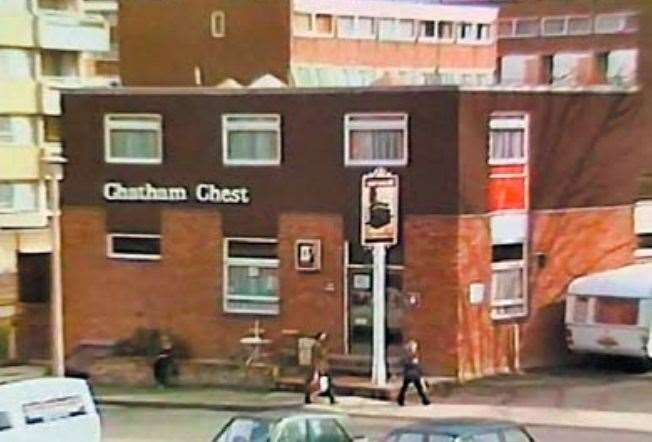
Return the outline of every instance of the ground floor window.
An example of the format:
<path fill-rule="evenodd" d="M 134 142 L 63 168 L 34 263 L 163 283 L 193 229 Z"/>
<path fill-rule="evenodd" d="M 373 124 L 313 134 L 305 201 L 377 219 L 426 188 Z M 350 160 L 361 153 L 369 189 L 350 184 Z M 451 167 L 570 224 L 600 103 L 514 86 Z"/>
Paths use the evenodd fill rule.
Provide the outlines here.
<path fill-rule="evenodd" d="M 526 269 L 524 257 L 524 243 L 494 245 L 492 249 L 492 270 L 491 293 L 491 317 L 495 320 L 511 319 L 525 316 L 527 312 L 527 300 Z"/>
<path fill-rule="evenodd" d="M 229 238 L 225 240 L 224 247 L 224 308 L 227 313 L 235 313 L 271 315 L 279 313 L 278 269 L 279 265 L 276 239 Z"/>
<path fill-rule="evenodd" d="M 107 256 L 111 258 L 137 260 L 159 260 L 161 257 L 161 237 L 157 234 L 141 234 L 119 233 L 112 233 L 107 235 Z"/>

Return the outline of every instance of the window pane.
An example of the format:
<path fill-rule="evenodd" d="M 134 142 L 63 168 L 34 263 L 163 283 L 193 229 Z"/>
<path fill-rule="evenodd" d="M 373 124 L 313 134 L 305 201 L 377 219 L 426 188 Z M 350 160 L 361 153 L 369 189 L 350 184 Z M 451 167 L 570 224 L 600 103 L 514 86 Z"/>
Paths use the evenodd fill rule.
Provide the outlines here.
<path fill-rule="evenodd" d="M 310 442 L 349 442 L 349 438 L 346 434 L 334 419 L 309 419 Z"/>
<path fill-rule="evenodd" d="M 598 298 L 596 303 L 595 322 L 601 324 L 628 325 L 634 325 L 638 324 L 639 299 L 620 299 Z"/>
<path fill-rule="evenodd" d="M 395 20 L 391 19 L 380 19 L 378 23 L 379 29 L 378 33 L 380 39 L 390 40 L 395 38 Z"/>
<path fill-rule="evenodd" d="M 229 283 L 228 294 L 247 296 L 274 297 L 277 293 L 277 268 L 263 268 L 255 266 L 245 266 L 229 265 Z"/>
<path fill-rule="evenodd" d="M 485 434 L 477 435 L 473 436 L 473 442 L 501 442 L 501 440 L 498 433 L 487 433 Z"/>
<path fill-rule="evenodd" d="M 494 302 L 505 301 L 518 301 L 523 300 L 523 269 L 519 268 L 514 269 L 504 270 L 494 270 L 492 276 L 492 298 Z"/>
<path fill-rule="evenodd" d="M 8 429 L 12 428 L 8 413 L 4 412 L 0 412 L 0 431 L 8 430 Z"/>
<path fill-rule="evenodd" d="M 315 29 L 317 33 L 324 34 L 331 34 L 333 31 L 333 18 L 331 15 L 321 14 L 316 14 L 315 19 Z"/>
<path fill-rule="evenodd" d="M 355 22 L 354 17 L 350 16 L 343 17 L 338 17 L 338 35 L 345 37 L 355 37 L 356 35 L 355 26 Z"/>
<path fill-rule="evenodd" d="M 491 26 L 487 24 L 478 24 L 476 28 L 476 40 L 483 41 L 485 41 L 490 40 L 491 36 L 490 29 L 491 31 Z"/>
<path fill-rule="evenodd" d="M 637 79 L 638 63 L 638 50 L 616 50 L 608 53 L 607 64 L 607 78 L 609 83 L 617 85 L 627 85 L 635 83 Z"/>
<path fill-rule="evenodd" d="M 434 21 L 423 21 L 425 22 L 421 22 L 421 36 L 424 37 L 428 38 L 432 38 L 436 37 L 436 25 Z"/>
<path fill-rule="evenodd" d="M 524 19 L 518 20 L 518 18 L 515 22 L 515 36 L 535 36 L 539 34 L 539 20 L 535 19 Z"/>
<path fill-rule="evenodd" d="M 350 155 L 352 160 L 403 160 L 403 130 L 352 130 L 350 136 Z"/>
<path fill-rule="evenodd" d="M 597 33 L 615 33 L 620 32 L 624 29 L 625 25 L 625 16 L 618 14 L 604 14 L 596 16 L 595 28 Z"/>
<path fill-rule="evenodd" d="M 13 185 L 9 184 L 0 184 L 0 210 L 4 209 L 9 210 L 14 207 L 14 196 Z"/>
<path fill-rule="evenodd" d="M 228 429 L 223 436 L 219 438 L 218 442 L 240 442 L 244 441 L 249 442 L 264 442 L 268 440 L 270 427 L 268 423 L 261 421 L 246 419 L 235 419 L 230 425 Z"/>
<path fill-rule="evenodd" d="M 77 54 L 73 52 L 53 51 L 42 51 L 41 56 L 42 73 L 44 76 L 61 77 L 74 77 L 78 76 L 79 70 Z"/>
<path fill-rule="evenodd" d="M 139 159 L 156 159 L 159 157 L 158 146 L 158 132 L 154 130 L 120 129 L 111 129 L 110 134 L 110 153 L 112 158 Z"/>
<path fill-rule="evenodd" d="M 3 143 L 15 145 L 32 145 L 36 144 L 36 136 L 35 123 L 33 119 L 28 117 L 8 116 L 0 116 L 0 148 Z"/>
<path fill-rule="evenodd" d="M 449 39 L 453 38 L 453 32 L 454 26 L 452 22 L 442 21 L 443 22 L 438 22 L 438 38 L 443 39 Z"/>
<path fill-rule="evenodd" d="M 518 429 L 510 429 L 503 432 L 504 437 L 504 442 L 530 442 L 529 438 L 522 430 Z"/>
<path fill-rule="evenodd" d="M 592 27 L 592 19 L 588 17 L 571 17 L 568 21 L 568 34 L 573 35 L 583 35 L 591 33 Z"/>
<path fill-rule="evenodd" d="M 38 185 L 34 184 L 9 184 L 5 183 L 0 185 L 0 211 L 15 213 L 36 211 L 38 206 Z"/>
<path fill-rule="evenodd" d="M 652 233 L 645 233 L 643 234 L 639 234 L 638 237 L 638 247 L 641 248 L 652 248 Z"/>
<path fill-rule="evenodd" d="M 543 31 L 544 35 L 563 35 L 565 32 L 565 18 L 553 18 L 549 19 L 545 19 L 543 22 Z"/>
<path fill-rule="evenodd" d="M 414 38 L 415 34 L 415 20 L 398 20 L 398 38 L 403 39 L 409 39 Z"/>
<path fill-rule="evenodd" d="M 576 296 L 575 299 L 573 311 L 573 321 L 576 323 L 585 323 L 588 321 L 589 307 L 589 298 L 585 296 Z"/>
<path fill-rule="evenodd" d="M 61 141 L 61 117 L 45 116 L 44 119 L 44 123 L 45 141 L 50 142 L 57 142 Z"/>
<path fill-rule="evenodd" d="M 232 258 L 252 258 L 275 259 L 277 258 L 277 243 L 251 242 L 230 240 L 228 243 L 228 256 Z"/>
<path fill-rule="evenodd" d="M 302 33 L 307 33 L 312 30 L 311 25 L 311 15 L 302 13 L 294 13 L 294 28 L 295 32 Z"/>
<path fill-rule="evenodd" d="M 523 260 L 523 244 L 510 244 L 506 245 L 494 245 L 492 248 L 492 262 L 510 261 L 519 260 Z"/>
<path fill-rule="evenodd" d="M 374 37 L 375 35 L 374 19 L 370 17 L 358 17 L 358 35 L 365 38 Z"/>
<path fill-rule="evenodd" d="M 430 435 L 427 440 L 427 442 L 454 442 L 454 440 L 452 437 L 443 435 Z"/>
<path fill-rule="evenodd" d="M 625 19 L 625 31 L 628 32 L 635 32 L 639 31 L 640 27 L 640 18 L 638 14 L 630 14 L 632 15 L 628 15 Z"/>
<path fill-rule="evenodd" d="M 523 130 L 513 130 L 495 129 L 490 131 L 490 160 L 522 160 L 525 156 L 525 148 L 524 143 L 525 135 Z"/>
<path fill-rule="evenodd" d="M 228 148 L 227 155 L 230 160 L 277 160 L 277 132 L 273 131 L 236 131 L 230 130 L 228 137 Z"/>
<path fill-rule="evenodd" d="M 424 442 L 424 435 L 419 433 L 403 433 L 398 437 L 397 442 Z"/>
<path fill-rule="evenodd" d="M 29 79 L 33 77 L 33 59 L 32 55 L 29 51 L 20 49 L 0 49 L 0 79 L 7 80 L 18 80 Z"/>
<path fill-rule="evenodd" d="M 291 422 L 286 425 L 283 430 L 281 437 L 278 439 L 285 442 L 307 442 L 308 438 L 305 420 L 302 420 Z"/>
<path fill-rule="evenodd" d="M 144 237 L 113 236 L 112 239 L 113 253 L 119 254 L 138 255 L 160 255 L 161 251 L 160 244 L 160 237 L 154 237 L 150 238 Z"/>

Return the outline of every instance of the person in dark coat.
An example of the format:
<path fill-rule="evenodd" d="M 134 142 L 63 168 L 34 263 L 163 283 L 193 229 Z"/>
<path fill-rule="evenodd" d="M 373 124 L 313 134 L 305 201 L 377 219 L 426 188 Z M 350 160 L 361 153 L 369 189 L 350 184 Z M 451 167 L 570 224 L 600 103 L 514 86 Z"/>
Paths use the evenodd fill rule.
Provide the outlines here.
<path fill-rule="evenodd" d="M 325 332 L 320 332 L 315 335 L 315 342 L 312 348 L 311 363 L 311 369 L 305 384 L 305 403 L 309 405 L 312 401 L 312 395 L 315 388 L 320 391 L 320 396 L 324 396 L 329 398 L 331 404 L 335 404 L 336 401 L 332 391 L 332 379 L 330 371 L 329 356 L 329 351 L 326 340 L 329 338 Z M 326 389 L 321 388 L 322 380 L 326 382 Z"/>
<path fill-rule="evenodd" d="M 398 396 L 397 401 L 399 406 L 404 406 L 406 392 L 410 384 L 414 385 L 422 401 L 423 405 L 429 405 L 430 401 L 427 396 L 423 388 L 422 371 L 420 364 L 417 341 L 411 340 L 407 344 L 405 350 L 405 355 L 403 361 L 403 383 Z"/>
<path fill-rule="evenodd" d="M 173 370 L 174 359 L 173 358 L 173 348 L 170 340 L 167 336 L 163 336 L 161 340 L 161 348 L 153 365 L 153 372 L 155 380 L 158 386 L 163 387 L 167 387 L 169 384 L 169 380 Z"/>

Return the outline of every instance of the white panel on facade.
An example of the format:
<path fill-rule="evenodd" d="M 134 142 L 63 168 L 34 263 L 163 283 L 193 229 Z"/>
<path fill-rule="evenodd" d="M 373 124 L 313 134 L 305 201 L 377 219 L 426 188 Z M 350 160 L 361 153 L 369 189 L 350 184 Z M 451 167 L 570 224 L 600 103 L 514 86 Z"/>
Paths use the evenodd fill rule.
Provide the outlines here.
<path fill-rule="evenodd" d="M 491 215 L 490 222 L 492 244 L 496 245 L 509 244 L 515 244 L 524 242 L 526 238 L 527 228 L 527 214 L 523 213 L 508 213 L 504 214 Z"/>
<path fill-rule="evenodd" d="M 75 51 L 89 51 L 104 52 L 110 50 L 109 28 L 107 23 L 102 18 L 90 18 L 72 14 L 54 13 L 42 13 L 39 17 L 37 28 L 38 42 L 40 46 L 46 49 L 68 50 Z"/>
<path fill-rule="evenodd" d="M 638 234 L 645 234 L 652 233 L 652 200 L 647 200 L 645 201 L 641 201 L 636 204 L 634 214 L 635 232 Z"/>

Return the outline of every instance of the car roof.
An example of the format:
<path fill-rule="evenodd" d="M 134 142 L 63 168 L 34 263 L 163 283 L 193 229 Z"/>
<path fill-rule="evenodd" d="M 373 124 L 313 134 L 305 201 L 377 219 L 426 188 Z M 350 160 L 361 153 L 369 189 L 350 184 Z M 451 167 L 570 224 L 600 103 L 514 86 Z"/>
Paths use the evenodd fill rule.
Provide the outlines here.
<path fill-rule="evenodd" d="M 478 419 L 444 419 L 440 420 L 426 421 L 420 423 L 414 424 L 394 430 L 392 434 L 411 432 L 418 432 L 458 437 L 469 436 L 489 432 L 515 428 L 520 428 L 521 426 L 515 423 L 506 421 L 497 421 Z"/>
<path fill-rule="evenodd" d="M 232 417 L 235 419 L 252 419 L 270 422 L 277 422 L 286 419 L 308 418 L 315 419 L 325 419 L 330 418 L 341 419 L 345 417 L 344 415 L 331 413 L 330 414 L 303 412 L 299 412 L 296 410 L 277 410 L 273 411 L 269 411 L 255 414 L 240 414 Z"/>

